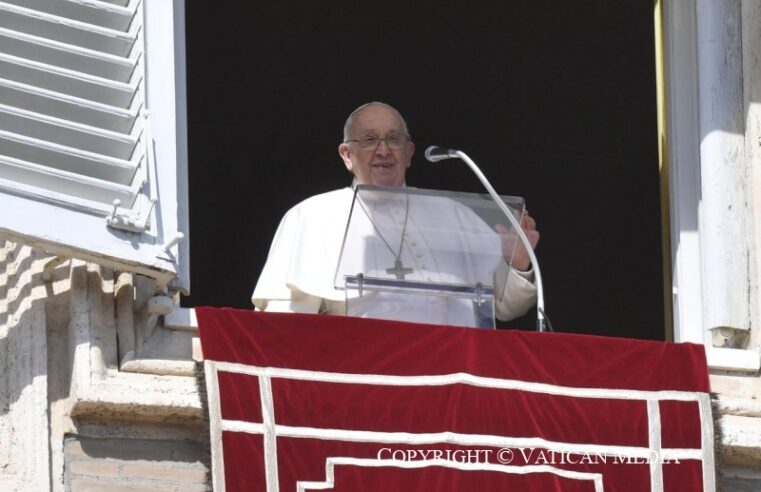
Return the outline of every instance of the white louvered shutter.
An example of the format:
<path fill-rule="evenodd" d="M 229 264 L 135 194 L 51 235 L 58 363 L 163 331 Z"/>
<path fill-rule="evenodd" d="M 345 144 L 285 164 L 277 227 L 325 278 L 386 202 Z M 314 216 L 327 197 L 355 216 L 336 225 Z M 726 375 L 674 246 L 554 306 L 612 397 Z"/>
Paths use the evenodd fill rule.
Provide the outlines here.
<path fill-rule="evenodd" d="M 0 237 L 27 243 L 59 254 L 80 257 L 159 278 L 163 282 L 173 279 L 178 286 L 187 289 L 187 239 L 177 242 L 179 232 L 187 234 L 187 185 L 184 47 L 184 2 L 173 0 L 0 0 Z"/>

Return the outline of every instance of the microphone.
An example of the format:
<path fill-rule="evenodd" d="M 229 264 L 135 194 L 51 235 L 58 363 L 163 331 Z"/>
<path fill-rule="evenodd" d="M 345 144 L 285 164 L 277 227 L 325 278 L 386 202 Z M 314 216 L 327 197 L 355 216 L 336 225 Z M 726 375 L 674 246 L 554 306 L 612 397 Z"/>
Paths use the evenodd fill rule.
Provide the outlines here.
<path fill-rule="evenodd" d="M 462 151 L 454 149 L 447 149 L 435 146 L 429 146 L 425 152 L 425 158 L 432 163 L 451 158 L 458 158 L 464 161 L 478 178 L 486 189 L 493 200 L 506 217 L 517 233 L 529 256 L 534 270 L 535 283 L 537 290 L 537 330 L 541 332 L 552 329 L 544 310 L 544 294 L 542 276 L 538 261 L 532 247 L 519 222 L 513 215 L 491 185 L 486 177 L 478 167 L 475 162 Z"/>
<path fill-rule="evenodd" d="M 457 150 L 444 148 L 432 145 L 427 148 L 424 154 L 426 159 L 431 162 L 439 162 L 437 161 L 453 158 L 458 158 Z"/>

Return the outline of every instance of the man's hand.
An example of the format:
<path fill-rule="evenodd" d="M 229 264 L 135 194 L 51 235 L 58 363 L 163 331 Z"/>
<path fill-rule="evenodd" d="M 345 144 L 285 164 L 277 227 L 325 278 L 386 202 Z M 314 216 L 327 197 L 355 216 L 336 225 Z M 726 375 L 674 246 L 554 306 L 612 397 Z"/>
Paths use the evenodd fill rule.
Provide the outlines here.
<path fill-rule="evenodd" d="M 522 271 L 527 271 L 531 265 L 529 254 L 523 244 L 515 233 L 511 233 L 507 227 L 498 223 L 495 227 L 501 238 L 502 246 L 502 253 L 506 262 L 510 264 L 516 269 Z M 531 245 L 533 250 L 536 246 L 540 238 L 540 234 L 536 227 L 536 221 L 529 215 L 528 211 L 524 211 L 521 220 L 521 226 Z M 510 250 L 514 247 L 514 251 Z"/>

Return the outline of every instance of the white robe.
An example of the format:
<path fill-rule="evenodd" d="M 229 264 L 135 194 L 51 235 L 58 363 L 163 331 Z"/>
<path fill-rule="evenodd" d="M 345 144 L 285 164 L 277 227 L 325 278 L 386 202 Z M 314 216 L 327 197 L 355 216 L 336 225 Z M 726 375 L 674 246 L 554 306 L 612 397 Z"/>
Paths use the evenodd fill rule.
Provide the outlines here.
<path fill-rule="evenodd" d="M 419 202 L 414 195 L 407 206 L 395 204 L 395 214 L 386 214 L 388 224 L 383 221 L 384 214 L 374 214 L 375 230 L 368 220 L 365 225 L 352 221 L 358 228 L 363 228 L 368 242 L 360 255 L 345 256 L 345 261 L 359 265 L 356 269 L 371 275 L 373 268 L 382 273 L 392 265 L 399 243 L 404 208 L 410 211 L 401 258 L 405 266 L 414 267 L 406 279 L 442 283 L 471 284 L 486 278 L 485 285 L 494 285 L 496 314 L 499 319 L 508 320 L 525 314 L 536 301 L 536 290 L 530 279 L 534 275 L 513 270 L 499 257 L 482 253 L 486 250 L 499 250 L 497 233 L 490 233 L 493 243 L 485 245 L 473 242 L 477 234 L 467 235 L 455 240 L 458 244 L 441 247 L 441 238 L 432 238 L 430 232 L 421 232 L 416 222 L 432 219 L 452 221 L 476 229 L 487 227 L 463 206 L 441 198 L 434 208 L 430 202 Z M 252 296 L 253 303 L 259 310 L 333 314 L 342 315 L 346 313 L 346 292 L 335 287 L 336 272 L 354 194 L 350 187 L 311 197 L 292 208 L 283 218 L 273 240 L 267 261 Z M 473 324 L 472 303 L 458 300 L 396 294 L 383 294 L 381 299 L 366 295 L 350 305 L 350 314 L 365 317 L 469 326 Z M 342 273 L 353 273 L 352 265 L 342 264 Z M 396 217 L 397 232 L 388 221 L 392 215 Z M 439 245 L 436 251 L 429 251 L 425 243 Z M 468 251 L 469 259 L 465 262 L 460 251 Z M 446 253 L 457 249 L 457 256 Z M 385 238 L 378 239 L 378 229 Z"/>

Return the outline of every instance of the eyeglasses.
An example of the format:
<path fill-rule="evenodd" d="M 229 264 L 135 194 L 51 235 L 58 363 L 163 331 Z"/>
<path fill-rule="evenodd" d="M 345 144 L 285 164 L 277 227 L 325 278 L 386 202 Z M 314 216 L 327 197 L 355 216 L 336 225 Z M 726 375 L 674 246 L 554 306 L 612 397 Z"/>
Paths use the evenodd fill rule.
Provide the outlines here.
<path fill-rule="evenodd" d="M 387 146 L 391 149 L 397 150 L 402 148 L 408 139 L 408 135 L 392 133 L 383 138 L 373 135 L 369 135 L 363 136 L 358 139 L 350 139 L 345 142 L 357 142 L 362 150 L 376 149 L 380 142 L 385 142 Z"/>

